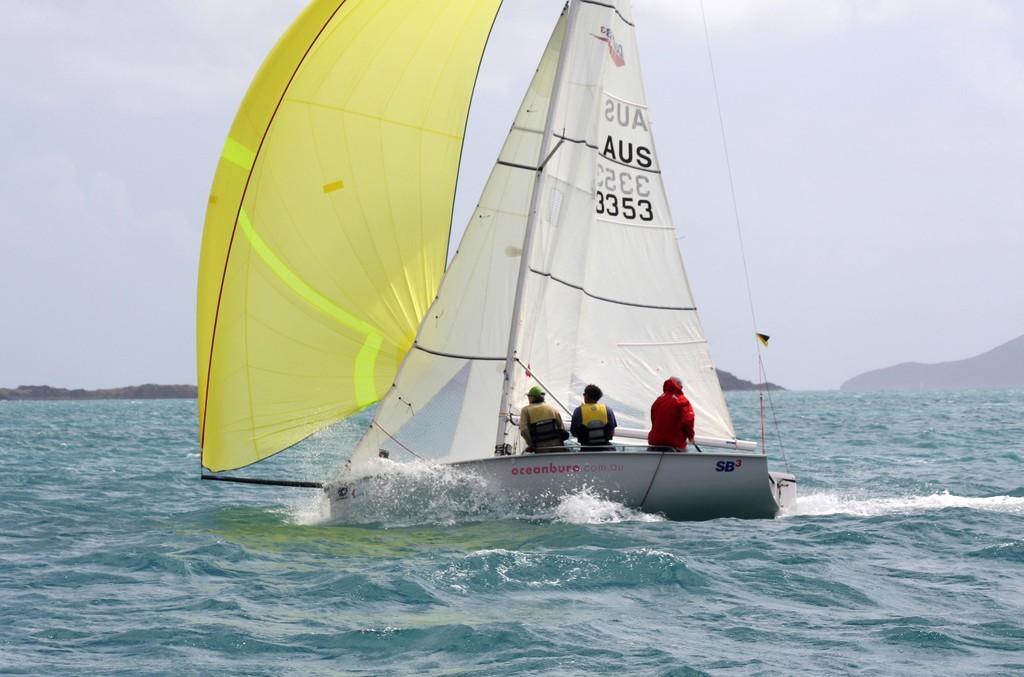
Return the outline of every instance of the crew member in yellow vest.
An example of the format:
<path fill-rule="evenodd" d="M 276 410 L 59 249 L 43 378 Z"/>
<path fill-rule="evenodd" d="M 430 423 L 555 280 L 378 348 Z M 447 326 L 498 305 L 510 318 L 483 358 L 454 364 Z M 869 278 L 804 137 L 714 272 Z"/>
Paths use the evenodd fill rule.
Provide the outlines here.
<path fill-rule="evenodd" d="M 583 393 L 584 397 L 584 404 L 575 409 L 571 421 L 570 431 L 579 441 L 582 446 L 598 446 L 606 448 L 611 444 L 617 423 L 613 411 L 605 405 L 598 403 L 604 393 L 597 385 L 591 384 L 586 386 Z"/>
<path fill-rule="evenodd" d="M 538 386 L 533 386 L 527 394 L 530 403 L 521 409 L 519 426 L 521 434 L 527 444 L 526 452 L 546 453 L 564 451 L 564 440 L 568 438 L 568 434 L 565 430 L 560 414 L 554 406 L 544 402 L 545 393 L 543 389 Z"/>

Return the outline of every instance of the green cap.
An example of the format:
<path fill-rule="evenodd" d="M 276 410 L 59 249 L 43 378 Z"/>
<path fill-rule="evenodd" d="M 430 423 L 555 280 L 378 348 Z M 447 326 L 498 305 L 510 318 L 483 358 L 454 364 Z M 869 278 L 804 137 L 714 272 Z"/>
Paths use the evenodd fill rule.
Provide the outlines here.
<path fill-rule="evenodd" d="M 527 393 L 528 396 L 537 397 L 545 397 L 545 391 L 538 386 L 533 386 Z"/>

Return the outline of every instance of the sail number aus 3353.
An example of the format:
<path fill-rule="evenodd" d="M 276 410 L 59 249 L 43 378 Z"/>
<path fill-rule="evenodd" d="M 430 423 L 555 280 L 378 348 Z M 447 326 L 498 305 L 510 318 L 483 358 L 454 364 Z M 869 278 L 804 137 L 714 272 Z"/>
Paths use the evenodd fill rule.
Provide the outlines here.
<path fill-rule="evenodd" d="M 652 204 L 650 200 L 649 177 L 643 174 L 638 174 L 618 166 L 606 166 L 599 163 L 597 169 L 596 213 L 614 217 L 620 217 L 630 220 L 652 221 L 654 217 Z"/>

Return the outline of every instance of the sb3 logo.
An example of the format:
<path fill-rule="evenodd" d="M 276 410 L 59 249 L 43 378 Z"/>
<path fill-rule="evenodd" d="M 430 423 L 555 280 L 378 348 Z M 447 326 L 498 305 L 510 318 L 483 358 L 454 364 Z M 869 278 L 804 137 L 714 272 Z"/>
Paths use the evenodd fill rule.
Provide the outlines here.
<path fill-rule="evenodd" d="M 716 472 L 732 472 L 737 469 L 742 465 L 742 459 L 738 459 L 735 461 L 720 461 L 716 463 Z"/>
<path fill-rule="evenodd" d="M 335 498 L 338 500 L 342 500 L 350 498 L 354 498 L 362 494 L 357 488 L 358 487 L 345 485 L 346 486 L 341 486 L 336 489 Z"/>

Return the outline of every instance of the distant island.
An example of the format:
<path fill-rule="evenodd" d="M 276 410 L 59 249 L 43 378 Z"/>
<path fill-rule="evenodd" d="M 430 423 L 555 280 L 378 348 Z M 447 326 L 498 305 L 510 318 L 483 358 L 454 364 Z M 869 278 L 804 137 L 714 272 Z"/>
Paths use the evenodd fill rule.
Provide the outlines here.
<path fill-rule="evenodd" d="M 197 399 L 197 389 L 196 385 L 166 385 L 144 384 L 137 386 L 92 390 L 55 388 L 50 386 L 20 386 L 14 389 L 0 388 L 0 401 L 7 400 L 121 400 L 144 399 Z M 740 391 L 759 390 L 758 384 L 740 379 L 726 371 L 718 370 L 719 380 L 724 390 Z M 781 387 L 768 382 L 768 387 L 773 390 L 785 390 Z"/>
<path fill-rule="evenodd" d="M 867 372 L 846 381 L 839 388 L 844 391 L 937 389 L 993 389 L 1024 388 L 1024 335 L 980 355 L 962 360 L 932 364 L 909 362 Z"/>
<path fill-rule="evenodd" d="M 22 386 L 12 389 L 0 388 L 0 400 L 111 400 L 154 399 L 197 399 L 197 387 L 193 385 L 166 385 L 144 384 L 138 386 L 93 390 L 55 388 L 48 386 Z"/>
<path fill-rule="evenodd" d="M 723 391 L 757 391 L 761 389 L 761 385 L 753 382 L 741 379 L 726 371 L 718 369 L 717 372 L 720 385 Z M 765 384 L 768 390 L 777 391 L 786 390 L 782 386 L 769 382 Z"/>

